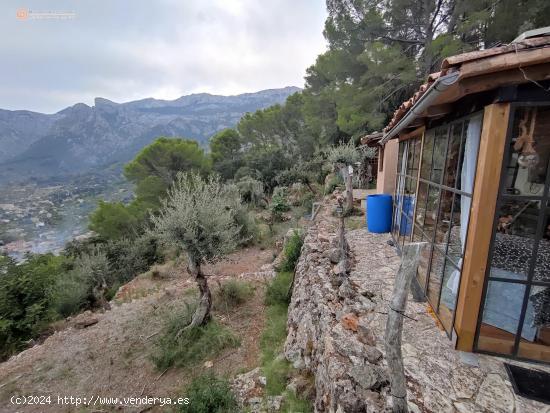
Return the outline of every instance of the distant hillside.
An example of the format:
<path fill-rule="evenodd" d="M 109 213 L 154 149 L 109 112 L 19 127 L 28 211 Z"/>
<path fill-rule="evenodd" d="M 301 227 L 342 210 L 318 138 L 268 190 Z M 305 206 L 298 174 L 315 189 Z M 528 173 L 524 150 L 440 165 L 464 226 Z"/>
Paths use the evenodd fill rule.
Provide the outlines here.
<path fill-rule="evenodd" d="M 205 94 L 195 94 L 181 97 L 173 101 L 159 100 L 151 98 L 119 104 L 103 98 L 96 98 L 94 107 L 79 103 L 51 115 L 21 110 L 16 111 L 0 110 L 0 182 L 20 181 L 35 177 L 57 177 L 97 170 L 115 163 L 128 161 L 143 147 L 159 136 L 177 136 L 195 139 L 204 145 L 211 135 L 222 129 L 234 126 L 244 114 L 279 103 L 283 103 L 289 95 L 301 90 L 295 86 L 231 96 L 224 96 Z"/>

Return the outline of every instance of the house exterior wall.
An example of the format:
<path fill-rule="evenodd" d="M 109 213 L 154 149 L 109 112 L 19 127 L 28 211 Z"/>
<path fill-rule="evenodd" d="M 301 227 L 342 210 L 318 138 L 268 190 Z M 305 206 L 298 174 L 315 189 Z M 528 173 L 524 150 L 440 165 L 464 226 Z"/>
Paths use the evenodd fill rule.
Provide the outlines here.
<path fill-rule="evenodd" d="M 393 139 L 386 143 L 384 147 L 383 160 L 379 158 L 378 169 L 377 185 L 376 189 L 377 193 L 393 194 L 395 191 L 396 176 L 397 168 L 399 144 L 398 139 Z M 379 169 L 382 165 L 382 170 Z"/>

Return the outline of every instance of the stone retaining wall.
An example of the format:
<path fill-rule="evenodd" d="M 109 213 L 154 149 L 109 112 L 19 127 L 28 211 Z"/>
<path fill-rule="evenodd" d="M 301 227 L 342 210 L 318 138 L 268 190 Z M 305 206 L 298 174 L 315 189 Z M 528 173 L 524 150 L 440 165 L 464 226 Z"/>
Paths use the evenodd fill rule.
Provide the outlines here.
<path fill-rule="evenodd" d="M 337 241 L 337 221 L 331 215 L 331 206 L 325 204 L 312 226 L 308 229 L 296 271 L 296 277 L 288 317 L 288 334 L 285 346 L 285 355 L 295 368 L 307 371 L 314 375 L 316 388 L 315 411 L 344 413 L 385 411 L 388 385 L 386 370 L 382 365 L 382 353 L 376 346 L 376 335 L 369 329 L 369 318 L 376 308 L 371 292 L 362 289 L 341 274 L 341 269 L 334 258 Z"/>

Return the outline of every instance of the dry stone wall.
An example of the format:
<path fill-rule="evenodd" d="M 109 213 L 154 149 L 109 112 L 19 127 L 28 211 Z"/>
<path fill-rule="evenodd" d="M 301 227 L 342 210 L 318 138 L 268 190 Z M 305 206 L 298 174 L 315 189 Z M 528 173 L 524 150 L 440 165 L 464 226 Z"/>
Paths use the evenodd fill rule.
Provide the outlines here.
<path fill-rule="evenodd" d="M 301 256 L 297 266 L 294 288 L 288 316 L 288 334 L 285 346 L 285 356 L 297 369 L 305 370 L 314 375 L 316 391 L 315 412 L 345 413 L 385 411 L 389 383 L 381 351 L 376 348 L 376 336 L 369 326 L 370 318 L 376 306 L 371 293 L 356 286 L 346 275 L 348 268 L 342 268 L 342 262 L 338 263 L 337 236 L 337 221 L 331 214 L 333 206 L 325 204 L 306 234 Z M 351 264 L 354 257 L 349 257 Z"/>

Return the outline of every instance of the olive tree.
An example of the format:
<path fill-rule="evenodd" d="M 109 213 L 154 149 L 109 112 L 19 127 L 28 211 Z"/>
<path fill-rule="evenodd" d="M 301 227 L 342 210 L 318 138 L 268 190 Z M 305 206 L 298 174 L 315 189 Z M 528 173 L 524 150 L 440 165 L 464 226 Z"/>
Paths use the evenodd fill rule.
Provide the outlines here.
<path fill-rule="evenodd" d="M 345 208 L 347 212 L 351 211 L 353 208 L 353 190 L 352 177 L 349 172 L 349 167 L 358 162 L 360 155 L 353 142 L 351 141 L 347 143 L 341 143 L 337 146 L 330 148 L 328 152 L 328 159 L 340 173 L 345 183 L 346 189 L 346 203 Z"/>
<path fill-rule="evenodd" d="M 209 320 L 212 301 L 211 295 L 206 276 L 202 271 L 201 266 L 205 263 L 215 261 L 236 247 L 239 240 L 240 228 L 235 217 L 241 204 L 238 198 L 238 192 L 229 186 L 223 184 L 217 175 L 203 179 L 198 173 L 191 172 L 178 174 L 173 186 L 168 192 L 168 196 L 163 202 L 158 214 L 151 217 L 153 225 L 152 231 L 163 244 L 177 247 L 182 252 L 186 255 L 188 272 L 196 280 L 200 293 L 200 300 L 189 327 L 201 326 Z"/>

